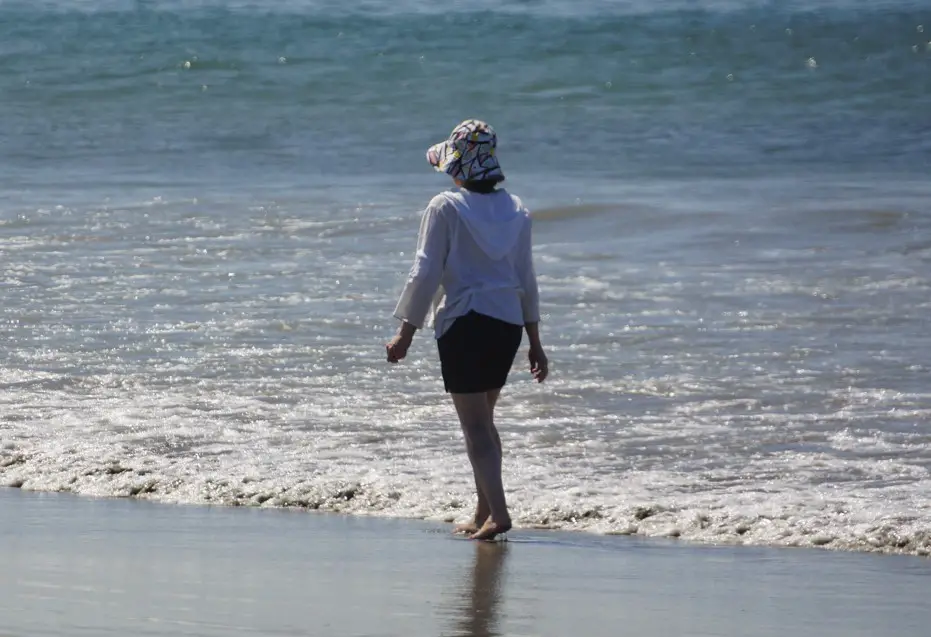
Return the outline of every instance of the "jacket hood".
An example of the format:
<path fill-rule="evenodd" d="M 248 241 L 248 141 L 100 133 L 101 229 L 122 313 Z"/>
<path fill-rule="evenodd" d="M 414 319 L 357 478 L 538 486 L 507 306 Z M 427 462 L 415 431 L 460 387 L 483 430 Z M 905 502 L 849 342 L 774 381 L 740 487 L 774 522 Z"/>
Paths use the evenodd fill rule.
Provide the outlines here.
<path fill-rule="evenodd" d="M 490 194 L 477 194 L 462 190 L 445 193 L 447 197 L 456 207 L 460 218 L 481 250 L 492 260 L 499 260 L 512 251 L 519 239 L 527 218 L 520 201 L 505 190 L 499 190 Z"/>

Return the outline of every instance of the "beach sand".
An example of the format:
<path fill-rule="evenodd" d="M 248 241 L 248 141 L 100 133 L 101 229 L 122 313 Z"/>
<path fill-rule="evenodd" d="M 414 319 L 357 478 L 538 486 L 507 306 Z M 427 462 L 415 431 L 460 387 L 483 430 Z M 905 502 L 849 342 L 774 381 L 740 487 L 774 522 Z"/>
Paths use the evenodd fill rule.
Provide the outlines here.
<path fill-rule="evenodd" d="M 833 552 L 823 550 L 693 546 L 675 542 L 540 531 L 513 530 L 507 542 L 492 544 L 454 538 L 443 524 L 278 510 L 170 506 L 131 500 L 100 500 L 0 489 L 0 637 L 103 635 L 279 635 L 662 636 L 926 636 L 930 621 L 931 561 L 921 558 Z"/>

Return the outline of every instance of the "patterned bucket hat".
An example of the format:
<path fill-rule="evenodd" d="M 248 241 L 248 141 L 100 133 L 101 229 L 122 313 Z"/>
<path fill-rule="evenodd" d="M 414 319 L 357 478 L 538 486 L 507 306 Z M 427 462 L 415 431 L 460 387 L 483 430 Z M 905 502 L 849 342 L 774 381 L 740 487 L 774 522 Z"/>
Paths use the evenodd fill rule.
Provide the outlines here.
<path fill-rule="evenodd" d="M 504 176 L 496 156 L 497 137 L 492 127 L 483 121 L 471 119 L 459 124 L 452 132 L 447 140 L 431 147 L 426 154 L 428 162 L 438 171 L 446 173 L 455 179 L 463 181 L 504 180 Z"/>

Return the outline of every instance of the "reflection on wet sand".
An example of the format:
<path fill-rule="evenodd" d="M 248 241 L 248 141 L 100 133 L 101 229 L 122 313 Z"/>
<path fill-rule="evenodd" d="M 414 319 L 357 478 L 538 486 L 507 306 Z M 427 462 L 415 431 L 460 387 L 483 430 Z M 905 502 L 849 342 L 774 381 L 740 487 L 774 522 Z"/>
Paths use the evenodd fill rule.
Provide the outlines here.
<path fill-rule="evenodd" d="M 472 569 L 456 592 L 460 595 L 452 613 L 453 627 L 449 635 L 460 637 L 494 637 L 500 635 L 498 611 L 502 596 L 502 583 L 503 566 L 508 550 L 507 542 L 475 542 L 475 552 Z"/>

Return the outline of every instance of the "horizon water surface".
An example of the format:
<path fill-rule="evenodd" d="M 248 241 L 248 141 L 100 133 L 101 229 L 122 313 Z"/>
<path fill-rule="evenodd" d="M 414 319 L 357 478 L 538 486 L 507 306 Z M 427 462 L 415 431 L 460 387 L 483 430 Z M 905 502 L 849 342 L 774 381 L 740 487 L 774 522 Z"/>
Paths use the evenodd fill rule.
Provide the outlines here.
<path fill-rule="evenodd" d="M 927 555 L 931 550 L 931 198 L 931 8 L 922 2 L 645 2 L 481 2 L 439 13 L 431 2 L 54 1 L 0 3 L 0 486 L 185 503 L 290 507 L 436 520 L 464 519 L 472 508 L 470 472 L 429 334 L 419 334 L 407 363 L 388 367 L 382 345 L 396 326 L 390 314 L 409 267 L 421 209 L 446 183 L 423 162 L 424 150 L 466 117 L 482 117 L 497 127 L 508 186 L 535 215 L 535 252 L 553 377 L 541 387 L 530 382 L 522 351 L 499 409 L 508 493 L 517 525 L 670 537 L 706 542 L 813 546 Z"/>

